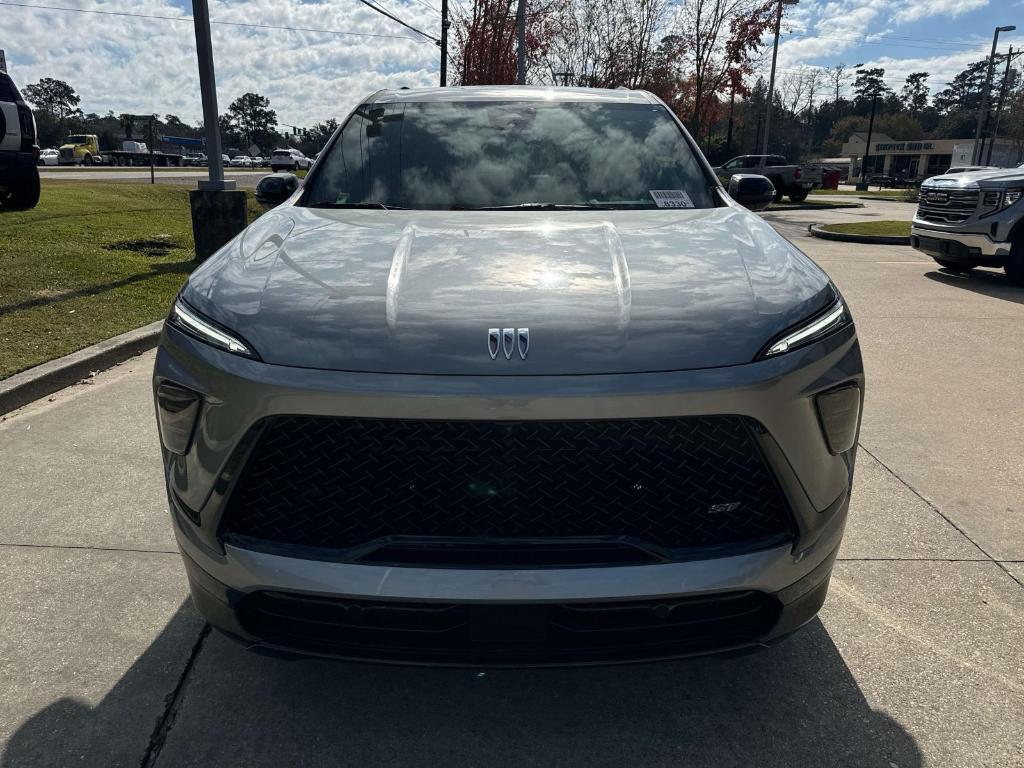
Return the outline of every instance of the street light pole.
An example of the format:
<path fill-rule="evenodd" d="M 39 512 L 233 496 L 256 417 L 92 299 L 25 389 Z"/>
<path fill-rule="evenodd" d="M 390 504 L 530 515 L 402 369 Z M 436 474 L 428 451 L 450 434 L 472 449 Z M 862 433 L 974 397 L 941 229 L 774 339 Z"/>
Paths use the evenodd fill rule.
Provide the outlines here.
<path fill-rule="evenodd" d="M 230 190 L 235 189 L 235 181 L 225 181 L 223 165 L 213 57 L 208 6 L 207 0 L 193 0 L 193 14 L 197 48 L 197 53 L 208 164 L 208 180 L 199 182 L 199 189 L 211 191 Z"/>
<path fill-rule="evenodd" d="M 517 14 L 516 18 L 517 40 L 517 68 L 516 83 L 519 85 L 525 85 L 526 59 L 526 45 L 525 41 L 526 15 L 526 0 L 518 0 Z"/>
<path fill-rule="evenodd" d="M 986 165 L 991 165 L 993 148 L 998 135 L 1001 116 L 1009 83 L 1009 78 L 1011 67 L 1011 63 L 1014 57 L 1021 54 L 1022 52 L 1015 53 L 1011 45 L 1007 57 L 1003 80 L 1001 85 L 998 105 L 996 108 L 996 115 L 993 133 L 989 141 L 987 154 Z"/>
<path fill-rule="evenodd" d="M 868 186 L 867 179 L 867 162 L 870 156 L 870 144 L 872 136 L 877 104 L 878 94 L 874 93 L 872 96 L 872 106 L 869 121 L 869 125 L 864 154 L 862 158 L 862 164 L 861 183 L 857 186 L 858 190 L 867 190 Z"/>
<path fill-rule="evenodd" d="M 989 97 L 997 47 L 1000 32 L 1007 32 L 1014 31 L 1017 27 L 1010 25 L 1010 26 L 995 27 L 991 51 L 988 61 L 987 72 L 981 99 L 981 103 L 978 113 L 972 155 L 972 165 L 979 165 L 981 160 L 980 143 L 984 119 L 989 107 Z"/>
<path fill-rule="evenodd" d="M 778 0 L 774 33 L 774 39 L 772 60 L 764 123 L 764 130 L 761 143 L 759 168 L 763 170 L 767 153 L 771 120 L 772 105 L 776 71 L 776 67 L 783 5 L 796 5 L 799 0 Z"/>

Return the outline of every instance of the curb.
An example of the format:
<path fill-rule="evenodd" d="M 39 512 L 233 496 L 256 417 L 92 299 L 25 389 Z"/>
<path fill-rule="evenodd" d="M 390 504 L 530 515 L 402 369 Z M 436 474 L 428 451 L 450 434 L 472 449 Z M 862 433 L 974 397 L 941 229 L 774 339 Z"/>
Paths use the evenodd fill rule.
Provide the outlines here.
<path fill-rule="evenodd" d="M 861 208 L 865 207 L 863 203 L 848 202 L 839 202 L 835 203 L 819 203 L 810 205 L 806 204 L 790 204 L 778 206 L 778 204 L 772 203 L 767 210 L 767 212 L 776 211 L 799 210 L 825 210 L 844 209 Z"/>
<path fill-rule="evenodd" d="M 0 381 L 0 414 L 4 414 L 80 381 L 93 373 L 110 367 L 155 346 L 159 339 L 163 324 L 163 319 L 147 325 L 105 340 L 63 357 L 39 365 Z"/>
<path fill-rule="evenodd" d="M 900 198 L 893 196 L 877 196 L 873 197 L 867 196 L 858 196 L 858 199 L 876 201 L 893 202 L 917 205 L 917 202 Z"/>
<path fill-rule="evenodd" d="M 867 244 L 910 245 L 910 236 L 861 235 L 857 234 L 832 232 L 825 230 L 823 224 L 813 224 L 808 227 L 809 235 L 823 239 L 844 242 Z"/>

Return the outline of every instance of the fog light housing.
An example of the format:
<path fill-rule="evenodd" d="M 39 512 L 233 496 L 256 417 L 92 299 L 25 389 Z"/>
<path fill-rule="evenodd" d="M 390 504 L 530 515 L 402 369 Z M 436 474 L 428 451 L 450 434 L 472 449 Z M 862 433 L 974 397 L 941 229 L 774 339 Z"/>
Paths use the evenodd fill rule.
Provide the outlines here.
<path fill-rule="evenodd" d="M 820 394 L 816 398 L 816 405 L 823 432 L 831 454 L 839 454 L 850 450 L 855 444 L 859 422 L 861 403 L 861 389 L 855 384 L 847 384 Z"/>
<path fill-rule="evenodd" d="M 186 453 L 190 445 L 200 408 L 202 398 L 199 393 L 171 382 L 162 382 L 157 389 L 157 401 L 158 421 L 161 440 L 165 448 L 172 453 L 182 455 Z"/>

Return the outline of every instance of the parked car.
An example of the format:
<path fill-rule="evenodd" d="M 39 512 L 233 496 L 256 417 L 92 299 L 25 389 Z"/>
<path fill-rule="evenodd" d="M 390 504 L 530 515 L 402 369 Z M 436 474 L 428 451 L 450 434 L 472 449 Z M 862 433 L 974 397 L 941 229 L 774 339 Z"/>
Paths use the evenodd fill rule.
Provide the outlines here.
<path fill-rule="evenodd" d="M 7 73 L 0 71 L 0 206 L 10 209 L 20 209 L 33 208 L 38 203 L 40 192 L 40 179 L 37 164 L 41 154 L 36 143 L 36 125 L 32 111 Z"/>
<path fill-rule="evenodd" d="M 38 162 L 38 165 L 45 166 L 58 166 L 59 154 L 57 149 L 50 148 L 41 150 Z"/>
<path fill-rule="evenodd" d="M 270 158 L 270 167 L 274 172 L 285 171 L 294 171 L 302 169 L 308 169 L 312 163 L 301 151 L 291 148 L 274 150 Z"/>
<path fill-rule="evenodd" d="M 738 173 L 760 173 L 770 179 L 776 191 L 775 202 L 779 202 L 784 196 L 788 196 L 792 202 L 803 202 L 812 190 L 821 186 L 822 178 L 821 166 L 804 166 L 790 165 L 782 155 L 744 155 L 732 159 L 714 169 L 720 179 L 727 184 L 730 177 Z"/>
<path fill-rule="evenodd" d="M 251 167 L 251 160 L 248 156 L 242 155 L 237 155 L 229 161 L 232 167 Z"/>
<path fill-rule="evenodd" d="M 1024 169 L 989 169 L 930 178 L 923 183 L 920 190 L 919 203 L 911 229 L 911 245 L 932 257 L 939 265 L 956 272 L 967 273 L 979 266 L 1001 267 L 1012 282 L 1024 286 L 1024 204 L 1020 201 L 1024 193 Z"/>
<path fill-rule="evenodd" d="M 188 154 L 183 156 L 182 164 L 186 166 L 197 167 L 204 167 L 207 165 L 208 161 L 206 154 L 202 153 L 196 153 L 194 154 Z"/>
<path fill-rule="evenodd" d="M 864 380 L 857 335 L 843 298 L 822 269 L 737 200 L 767 205 L 774 190 L 762 175 L 731 179 L 730 197 L 673 111 L 644 91 L 491 87 L 451 88 L 379 91 L 354 110 L 303 183 L 283 172 L 257 193 L 278 203 L 191 274 L 172 307 L 156 355 L 153 384 L 169 507 L 196 606 L 211 624 L 249 647 L 345 658 L 466 665 L 580 664 L 675 657 L 770 644 L 812 619 L 825 597 L 849 507 Z"/>

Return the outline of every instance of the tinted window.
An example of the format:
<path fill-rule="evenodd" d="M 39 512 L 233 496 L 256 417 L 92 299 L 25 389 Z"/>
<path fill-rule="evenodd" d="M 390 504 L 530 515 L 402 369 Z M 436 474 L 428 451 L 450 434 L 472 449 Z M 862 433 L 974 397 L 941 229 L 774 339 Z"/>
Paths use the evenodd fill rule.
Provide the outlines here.
<path fill-rule="evenodd" d="M 661 105 L 521 102 L 419 102 L 364 105 L 357 110 L 327 154 L 305 197 L 306 203 L 350 204 L 377 203 L 420 209 L 505 206 L 534 203 L 564 205 L 597 205 L 630 208 L 654 208 L 651 190 L 678 190 L 686 193 L 695 207 L 713 207 L 709 183 L 671 114 Z"/>
<path fill-rule="evenodd" d="M 87 143 L 87 137 L 83 135 L 75 135 L 67 137 L 63 143 L 68 144 L 80 144 Z"/>
<path fill-rule="evenodd" d="M 19 102 L 22 100 L 18 91 L 10 77 L 4 73 L 0 73 L 0 101 L 9 102 Z"/>

